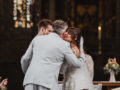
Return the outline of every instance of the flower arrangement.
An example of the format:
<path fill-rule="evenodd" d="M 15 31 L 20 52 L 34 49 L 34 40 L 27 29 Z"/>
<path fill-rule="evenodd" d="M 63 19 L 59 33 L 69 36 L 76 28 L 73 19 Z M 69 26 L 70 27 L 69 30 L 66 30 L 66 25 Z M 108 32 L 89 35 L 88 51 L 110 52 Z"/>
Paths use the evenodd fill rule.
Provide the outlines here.
<path fill-rule="evenodd" d="M 110 58 L 109 57 L 108 62 L 105 66 L 104 69 L 105 73 L 109 73 L 109 72 L 113 71 L 117 74 L 119 71 L 120 73 L 120 65 L 117 63 L 116 58 Z"/>

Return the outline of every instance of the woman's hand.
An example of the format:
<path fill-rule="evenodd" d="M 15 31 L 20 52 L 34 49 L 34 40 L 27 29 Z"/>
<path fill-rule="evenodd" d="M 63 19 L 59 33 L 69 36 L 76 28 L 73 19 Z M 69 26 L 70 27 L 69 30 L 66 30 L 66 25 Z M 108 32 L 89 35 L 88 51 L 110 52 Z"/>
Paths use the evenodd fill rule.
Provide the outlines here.
<path fill-rule="evenodd" d="M 7 86 L 8 80 L 9 79 L 4 79 L 0 84 L 0 88 L 3 88 L 6 84 Z"/>
<path fill-rule="evenodd" d="M 79 58 L 80 56 L 80 52 L 77 46 L 75 47 L 73 47 L 72 50 L 73 52 L 76 56 L 77 57 Z"/>

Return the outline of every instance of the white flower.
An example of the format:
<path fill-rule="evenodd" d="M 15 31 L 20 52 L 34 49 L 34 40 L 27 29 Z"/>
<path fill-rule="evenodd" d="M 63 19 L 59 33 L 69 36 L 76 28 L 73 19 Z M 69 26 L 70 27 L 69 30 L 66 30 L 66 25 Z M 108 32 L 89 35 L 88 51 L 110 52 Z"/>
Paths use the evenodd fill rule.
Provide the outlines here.
<path fill-rule="evenodd" d="M 116 68 L 116 65 L 114 64 L 111 65 L 113 66 L 111 67 Z"/>

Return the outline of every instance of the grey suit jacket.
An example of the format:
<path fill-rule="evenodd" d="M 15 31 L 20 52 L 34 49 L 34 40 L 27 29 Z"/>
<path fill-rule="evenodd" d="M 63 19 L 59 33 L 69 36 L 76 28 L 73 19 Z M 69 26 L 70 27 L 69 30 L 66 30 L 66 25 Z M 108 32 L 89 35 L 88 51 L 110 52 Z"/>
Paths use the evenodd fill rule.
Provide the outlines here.
<path fill-rule="evenodd" d="M 80 67 L 83 63 L 83 59 L 81 58 L 77 59 L 75 55 L 73 54 L 69 43 L 63 40 L 59 37 L 60 36 L 54 33 L 50 33 L 52 34 L 40 36 L 36 36 L 32 41 L 24 55 L 23 55 L 21 59 L 21 63 L 22 69 L 25 74 L 23 85 L 29 84 L 30 83 L 44 86 L 51 89 L 52 90 L 58 90 L 58 77 L 59 71 L 64 60 L 65 60 L 70 64 L 71 64 L 76 67 Z M 29 65 L 30 60 L 31 60 L 31 64 Z M 31 59 L 32 57 L 32 61 Z"/>

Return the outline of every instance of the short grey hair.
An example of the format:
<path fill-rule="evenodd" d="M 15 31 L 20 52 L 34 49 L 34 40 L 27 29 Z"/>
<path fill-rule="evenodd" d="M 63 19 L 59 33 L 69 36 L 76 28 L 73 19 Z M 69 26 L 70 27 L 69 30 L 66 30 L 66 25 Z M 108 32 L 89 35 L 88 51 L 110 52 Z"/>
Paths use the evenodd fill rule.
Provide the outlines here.
<path fill-rule="evenodd" d="M 55 20 L 53 23 L 53 31 L 58 34 L 60 35 L 61 34 L 66 31 L 66 30 L 68 27 L 67 23 L 65 21 L 61 20 Z"/>

